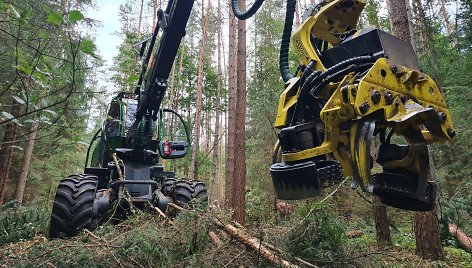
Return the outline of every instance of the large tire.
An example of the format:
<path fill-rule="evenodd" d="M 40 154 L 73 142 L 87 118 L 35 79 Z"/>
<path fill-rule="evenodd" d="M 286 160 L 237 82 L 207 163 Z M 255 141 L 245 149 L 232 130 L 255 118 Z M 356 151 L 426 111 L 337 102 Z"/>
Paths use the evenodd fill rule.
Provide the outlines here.
<path fill-rule="evenodd" d="M 50 238 L 67 237 L 71 237 L 76 235 L 85 228 L 91 228 L 93 215 L 93 210 L 95 195 L 97 188 L 97 177 L 93 175 L 71 175 L 60 182 L 57 189 L 51 216 L 50 229 Z"/>
<path fill-rule="evenodd" d="M 207 195 L 207 190 L 204 183 L 199 181 L 193 180 L 189 181 L 181 180 L 176 182 L 173 188 L 171 195 L 172 198 L 176 204 L 182 207 L 186 207 L 188 208 L 191 204 L 192 200 L 199 202 L 206 203 L 208 198 Z"/>
<path fill-rule="evenodd" d="M 175 184 L 178 180 L 175 178 L 165 178 L 162 187 L 162 193 L 166 196 L 170 196 L 172 192 L 173 188 Z"/>

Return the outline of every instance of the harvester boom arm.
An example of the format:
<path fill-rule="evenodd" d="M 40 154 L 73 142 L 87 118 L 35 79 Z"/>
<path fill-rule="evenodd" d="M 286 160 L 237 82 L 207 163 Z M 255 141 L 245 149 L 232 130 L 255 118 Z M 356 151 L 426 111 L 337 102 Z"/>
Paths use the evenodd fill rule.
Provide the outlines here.
<path fill-rule="evenodd" d="M 182 39 L 185 35 L 185 29 L 195 0 L 170 0 L 165 11 L 159 10 L 157 14 L 158 18 L 145 60 L 143 62 L 143 68 L 135 92 L 139 97 L 139 102 L 136 117 L 137 122 L 141 121 L 143 115 L 150 115 L 155 118 L 159 110 L 167 88 L 169 75 L 175 58 Z M 158 44 L 157 50 L 153 56 L 152 53 L 159 29 L 163 31 Z M 152 54 L 152 58 L 151 65 L 148 69 L 146 69 Z"/>

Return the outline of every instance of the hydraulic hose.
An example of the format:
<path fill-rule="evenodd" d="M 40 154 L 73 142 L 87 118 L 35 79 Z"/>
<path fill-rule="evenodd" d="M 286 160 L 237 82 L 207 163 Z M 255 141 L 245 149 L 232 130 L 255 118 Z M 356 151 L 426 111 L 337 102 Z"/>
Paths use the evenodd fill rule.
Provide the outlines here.
<path fill-rule="evenodd" d="M 291 121 L 289 126 L 292 126 L 298 123 L 303 116 L 303 110 L 307 105 L 307 103 L 312 100 L 309 97 L 310 92 L 307 87 L 301 87 L 301 89 L 299 93 L 299 96 L 296 103 Z M 300 84 L 304 85 L 304 81 L 314 73 L 316 76 L 320 74 L 322 72 L 318 71 L 313 72 L 313 69 L 316 64 L 316 62 L 312 60 L 307 65 L 300 80 Z"/>
<path fill-rule="evenodd" d="M 296 0 L 287 0 L 286 12 L 285 21 L 282 38 L 280 51 L 279 58 L 279 67 L 282 78 L 285 83 L 293 77 L 290 71 L 288 58 L 289 54 L 290 41 L 295 11 L 296 5 Z"/>
<path fill-rule="evenodd" d="M 361 56 L 359 57 L 355 57 L 341 62 L 331 67 L 324 72 L 320 74 L 315 72 L 310 75 L 303 84 L 301 88 L 312 88 L 317 87 L 317 86 L 322 80 L 331 75 L 344 69 L 350 65 L 354 64 L 358 64 L 368 62 L 368 63 L 376 61 L 375 60 L 373 56 Z"/>
<path fill-rule="evenodd" d="M 364 64 L 356 65 L 352 65 L 327 77 L 326 79 L 314 87 L 311 91 L 311 95 L 316 97 L 320 92 L 323 88 L 331 82 L 338 82 L 337 80 L 352 72 L 361 72 L 366 70 L 372 67 L 374 63 L 362 63 Z"/>
<path fill-rule="evenodd" d="M 232 8 L 233 12 L 238 19 L 243 20 L 249 19 L 251 17 L 258 11 L 262 4 L 263 4 L 264 0 L 256 0 L 250 9 L 244 12 L 241 12 L 239 8 L 238 0 L 232 0 Z"/>

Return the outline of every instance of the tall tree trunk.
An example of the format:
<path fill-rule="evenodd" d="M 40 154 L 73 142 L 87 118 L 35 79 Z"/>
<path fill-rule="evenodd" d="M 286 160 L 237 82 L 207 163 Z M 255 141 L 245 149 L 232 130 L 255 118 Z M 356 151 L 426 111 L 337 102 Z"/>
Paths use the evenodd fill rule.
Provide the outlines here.
<path fill-rule="evenodd" d="M 429 37 L 427 35 L 426 26 L 425 28 L 424 12 L 420 0 L 413 0 L 412 7 L 413 5 L 413 12 L 415 16 L 418 35 L 418 40 L 420 52 L 425 56 L 431 53 L 431 45 L 429 41 Z"/>
<path fill-rule="evenodd" d="M 154 32 L 155 24 L 156 26 L 157 16 L 157 0 L 153 0 L 153 17 L 152 28 L 152 32 Z"/>
<path fill-rule="evenodd" d="M 409 27 L 407 7 L 405 1 L 389 0 L 388 1 L 391 21 L 392 25 L 391 24 L 392 33 L 398 37 L 403 40 L 411 43 L 410 29 Z"/>
<path fill-rule="evenodd" d="M 451 47 L 455 47 L 455 42 L 453 39 L 453 28 L 449 20 L 449 16 L 446 7 L 446 1 L 444 0 L 440 0 L 440 8 L 447 34 L 450 39 L 451 45 Z"/>
<path fill-rule="evenodd" d="M 196 105 L 196 109 L 194 127 L 194 133 L 192 156 L 191 161 L 190 172 L 190 176 L 195 179 L 199 178 L 198 177 L 197 157 L 199 149 L 200 138 L 201 116 L 202 105 L 203 85 L 203 78 L 204 56 L 206 41 L 206 32 L 208 23 L 210 7 L 210 0 L 208 0 L 207 9 L 205 15 L 204 2 L 202 2 L 202 41 L 200 51 L 200 55 L 198 69 L 197 95 Z"/>
<path fill-rule="evenodd" d="M 377 243 L 380 248 L 392 245 L 390 231 L 388 221 L 387 207 L 381 202 L 379 197 L 373 195 L 372 200 L 373 215 L 375 223 Z M 376 161 L 378 155 L 375 149 L 378 148 L 379 140 L 373 140 L 374 144 L 371 148 L 371 154 Z M 376 16 L 375 20 L 378 30 L 380 27 L 378 20 L 378 16 Z"/>
<path fill-rule="evenodd" d="M 137 38 L 139 39 L 141 32 L 141 27 L 143 11 L 144 4 L 144 0 L 141 0 L 141 4 L 139 16 L 138 21 Z"/>
<path fill-rule="evenodd" d="M 441 82 L 441 78 L 438 66 L 433 56 L 433 47 L 431 43 L 431 38 L 428 32 L 426 18 L 426 14 L 422 4 L 421 0 L 413 0 L 413 9 L 415 14 L 419 37 L 420 51 L 421 49 L 422 54 L 427 60 L 431 67 L 433 73 L 431 74 L 436 81 L 440 88 Z M 432 8 L 430 5 L 430 11 Z"/>
<path fill-rule="evenodd" d="M 421 258 L 436 260 L 442 259 L 444 255 L 441 242 L 436 207 L 430 212 L 415 212 L 415 221 L 414 225 L 416 242 L 416 252 Z M 392 29 L 394 34 L 403 40 L 410 42 L 411 38 L 408 28 L 408 20 L 404 20 L 408 17 L 405 2 L 401 1 L 395 1 L 389 0 L 392 18 L 394 23 Z M 430 158 L 430 180 L 433 175 L 434 170 L 434 166 Z"/>
<path fill-rule="evenodd" d="M 229 40 L 228 63 L 228 94 L 227 121 L 226 166 L 226 173 L 225 180 L 226 184 L 225 191 L 225 205 L 232 209 L 235 196 L 234 176 L 235 166 L 234 168 L 235 157 L 234 153 L 235 139 L 235 120 L 236 112 L 237 92 L 236 85 L 237 81 L 236 72 L 237 68 L 236 61 L 236 44 L 237 36 L 236 19 L 231 7 L 231 0 L 229 0 Z"/>
<path fill-rule="evenodd" d="M 11 120 L 6 126 L 5 134 L 4 135 L 0 150 L 0 207 L 3 205 L 4 197 L 6 190 L 8 186 L 8 183 L 12 161 L 13 154 L 12 150 L 12 146 L 16 139 L 18 124 Z M 21 110 L 21 105 L 14 102 L 12 102 L 12 107 L 10 113 L 12 115 L 15 117 L 19 117 Z"/>
<path fill-rule="evenodd" d="M 23 202 L 24 194 L 25 187 L 28 173 L 30 168 L 31 159 L 34 146 L 36 137 L 38 130 L 39 124 L 38 122 L 34 122 L 31 127 L 28 135 L 28 139 L 24 150 L 24 154 L 21 168 L 21 172 L 18 180 L 15 194 L 15 198 L 20 204 Z"/>
<path fill-rule="evenodd" d="M 183 60 L 185 53 L 185 44 L 182 44 L 181 49 L 181 53 L 180 58 L 178 76 L 177 74 L 178 82 L 178 86 L 179 90 L 176 94 L 176 96 L 174 99 L 173 105 L 172 105 L 174 110 L 177 111 L 179 110 L 179 101 L 184 92 L 183 85 L 183 80 L 182 76 L 183 68 Z"/>
<path fill-rule="evenodd" d="M 217 166 L 219 162 L 219 157 L 218 153 L 220 128 L 220 109 L 221 87 L 221 78 L 222 74 L 221 63 L 221 7 L 220 0 L 218 0 L 218 5 L 217 9 L 218 15 L 218 21 L 217 32 L 218 36 L 217 41 L 217 71 L 218 75 L 217 82 L 217 90 L 215 116 L 215 128 L 213 144 L 212 170 L 209 198 L 210 202 L 212 202 L 215 200 L 219 200 L 220 197 L 218 193 L 218 185 Z"/>
<path fill-rule="evenodd" d="M 405 0 L 405 4 L 407 9 L 408 23 L 410 35 L 410 42 L 412 46 L 415 53 L 416 54 L 417 54 L 417 50 L 415 32 L 412 17 L 411 7 L 410 2 L 410 0 Z"/>
<path fill-rule="evenodd" d="M 235 134 L 235 139 L 236 137 L 234 148 L 235 163 L 234 165 L 235 169 L 234 173 L 235 189 L 236 194 L 235 198 L 233 219 L 242 224 L 245 224 L 245 213 L 246 173 L 246 167 L 245 146 L 246 142 L 245 138 L 246 114 L 246 38 L 246 20 L 238 20 L 238 36 L 237 67 L 237 92 Z M 246 9 L 246 0 L 238 0 L 239 4 L 241 8 Z"/>
<path fill-rule="evenodd" d="M 295 11 L 295 27 L 297 28 L 300 24 L 300 1 L 297 1 Z"/>

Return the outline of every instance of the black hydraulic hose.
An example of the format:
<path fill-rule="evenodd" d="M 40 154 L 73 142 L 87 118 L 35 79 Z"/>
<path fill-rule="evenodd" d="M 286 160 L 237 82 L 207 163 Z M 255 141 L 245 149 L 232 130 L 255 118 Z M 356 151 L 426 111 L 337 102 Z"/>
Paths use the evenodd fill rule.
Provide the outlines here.
<path fill-rule="evenodd" d="M 288 58 L 289 54 L 290 41 L 295 11 L 296 5 L 296 0 L 287 0 L 286 12 L 284 28 L 281 43 L 279 58 L 279 67 L 282 78 L 285 83 L 293 77 L 290 71 Z"/>
<path fill-rule="evenodd" d="M 364 71 L 372 67 L 373 63 L 362 63 L 364 64 L 356 65 L 352 65 L 348 67 L 329 76 L 324 80 L 313 88 L 310 92 L 312 96 L 316 97 L 320 92 L 322 88 L 323 88 L 331 82 L 337 82 L 338 79 L 342 78 L 349 73 L 354 72 L 359 72 Z"/>
<path fill-rule="evenodd" d="M 296 103 L 291 121 L 289 126 L 293 126 L 300 118 L 300 114 L 302 111 L 303 107 L 305 107 L 308 100 L 309 95 L 309 91 L 305 88 L 301 87 L 299 94 L 299 96 Z M 300 84 L 304 84 L 304 81 L 313 73 L 313 69 L 316 64 L 316 62 L 312 60 L 307 65 L 304 70 L 303 74 L 300 80 Z M 316 71 L 315 73 L 320 73 L 320 71 Z"/>
<path fill-rule="evenodd" d="M 344 69 L 349 66 L 349 65 L 362 63 L 367 62 L 374 62 L 375 60 L 373 56 L 361 56 L 359 57 L 355 57 L 341 62 L 329 68 L 324 72 L 320 74 L 315 75 L 316 73 L 311 74 L 306 80 L 302 87 L 314 88 L 315 87 L 324 79 L 332 74 Z"/>
<path fill-rule="evenodd" d="M 244 12 L 241 12 L 239 8 L 238 0 L 232 0 L 232 8 L 233 12 L 238 19 L 243 20 L 249 19 L 251 17 L 258 11 L 262 4 L 263 4 L 264 0 L 256 0 L 252 6 L 251 8 Z"/>
<path fill-rule="evenodd" d="M 311 60 L 305 67 L 303 71 L 303 73 L 300 80 L 300 85 L 303 85 L 308 77 L 313 73 L 313 69 L 315 66 L 317 61 Z"/>

